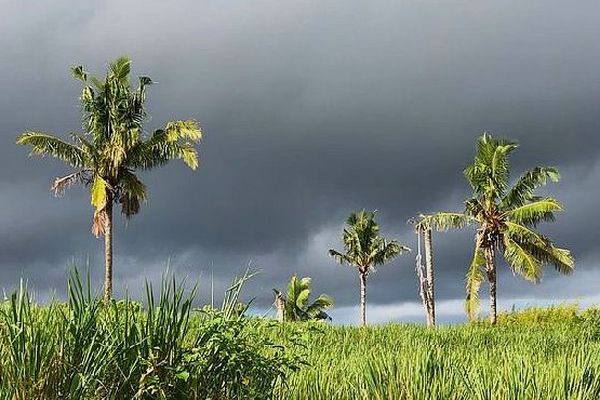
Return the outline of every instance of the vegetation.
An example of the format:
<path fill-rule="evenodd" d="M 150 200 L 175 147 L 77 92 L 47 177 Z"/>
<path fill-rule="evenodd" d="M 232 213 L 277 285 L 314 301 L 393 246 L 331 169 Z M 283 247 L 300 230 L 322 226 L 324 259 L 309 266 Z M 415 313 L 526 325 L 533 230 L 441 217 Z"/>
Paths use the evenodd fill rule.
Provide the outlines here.
<path fill-rule="evenodd" d="M 555 213 L 562 210 L 561 204 L 555 198 L 538 196 L 535 192 L 537 188 L 546 184 L 548 180 L 555 181 L 559 180 L 559 173 L 555 168 L 545 167 L 536 167 L 523 174 L 511 188 L 509 184 L 510 172 L 509 156 L 518 146 L 516 142 L 496 138 L 485 132 L 478 141 L 476 154 L 473 162 L 466 167 L 464 174 L 473 191 L 472 196 L 465 201 L 465 207 L 462 213 L 440 213 L 429 216 L 427 221 L 434 229 L 443 230 L 473 225 L 477 226 L 473 257 L 467 273 L 466 286 L 467 291 L 466 310 L 471 319 L 475 316 L 479 308 L 478 294 L 479 288 L 484 279 L 482 269 L 484 267 L 490 288 L 490 323 L 496 324 L 496 277 L 497 251 L 501 251 L 504 258 L 513 272 L 533 282 L 538 282 L 542 275 L 542 267 L 547 264 L 552 264 L 559 273 L 568 274 L 573 270 L 574 260 L 569 251 L 555 246 L 549 238 L 534 229 L 539 223 L 555 221 Z"/>
<path fill-rule="evenodd" d="M 69 281 L 68 300 L 66 304 L 53 303 L 42 307 L 32 302 L 25 285 L 0 307 L 0 399 L 73 399 L 271 399 L 284 382 L 287 374 L 302 365 L 300 339 L 293 331 L 284 340 L 271 332 L 276 328 L 266 321 L 241 317 L 236 310 L 241 287 L 247 276 L 235 281 L 226 296 L 220 310 L 193 310 L 195 288 L 186 292 L 184 283 L 168 277 L 164 278 L 159 293 L 155 293 L 151 284 L 146 284 L 146 299 L 143 305 L 128 299 L 107 303 L 92 295 L 89 284 L 83 284 L 75 271 Z"/>
<path fill-rule="evenodd" d="M 375 220 L 375 212 L 368 212 L 362 209 L 362 211 L 350 214 L 347 220 L 347 227 L 343 232 L 343 241 L 345 252 L 342 253 L 332 249 L 328 253 L 337 260 L 340 264 L 352 266 L 356 268 L 359 274 L 360 290 L 360 318 L 362 326 L 366 325 L 366 296 L 367 294 L 366 283 L 369 274 L 373 272 L 377 266 L 383 265 L 392 260 L 398 255 L 406 251 L 410 251 L 408 247 L 404 246 L 393 240 L 387 240 L 379 235 L 379 227 Z"/>
<path fill-rule="evenodd" d="M 289 280 L 287 294 L 283 295 L 280 291 L 275 289 L 276 299 L 276 303 L 278 310 L 279 320 L 288 321 L 331 320 L 330 316 L 324 311 L 334 306 L 334 301 L 331 297 L 325 294 L 321 294 L 312 302 L 310 302 L 311 284 L 312 281 L 310 277 L 305 277 L 299 280 L 295 274 Z"/>
<path fill-rule="evenodd" d="M 523 313 L 507 313 L 498 315 L 498 326 L 492 327 L 486 323 L 451 326 L 440 326 L 433 330 L 421 326 L 392 324 L 365 328 L 320 326 L 311 335 L 308 358 L 309 368 L 303 368 L 291 374 L 282 399 L 330 399 L 459 400 L 513 400 L 600 399 L 600 313 L 596 310 L 573 312 L 574 307 L 553 307 L 549 310 L 531 309 Z M 281 328 L 284 332 L 288 325 Z"/>
<path fill-rule="evenodd" d="M 19 136 L 16 143 L 32 147 L 32 154 L 53 156 L 74 168 L 69 174 L 55 179 L 52 188 L 57 196 L 74 183 L 88 186 L 94 211 L 92 233 L 105 238 L 105 275 L 103 299 L 92 294 L 89 278 L 84 283 L 75 269 L 69 277 L 68 302 L 39 305 L 32 301 L 25 284 L 0 305 L 0 400 L 49 399 L 198 399 L 209 400 L 255 399 L 364 399 L 425 400 L 600 399 L 600 310 L 581 311 L 574 305 L 496 314 L 496 272 L 498 252 L 514 272 L 531 281 L 538 282 L 546 264 L 567 275 L 575 266 L 570 251 L 556 246 L 550 239 L 535 229 L 540 222 L 551 222 L 562 206 L 555 198 L 536 195 L 536 189 L 560 178 L 556 168 L 534 167 L 511 185 L 509 157 L 517 146 L 516 142 L 495 138 L 485 132 L 478 141 L 475 158 L 463 172 L 473 191 L 462 212 L 445 212 L 420 216 L 413 221 L 418 238 L 417 272 L 428 326 L 435 326 L 435 309 L 432 231 L 475 226 L 475 248 L 467 276 L 466 312 L 472 319 L 478 311 L 478 292 L 485 275 L 490 285 L 490 321 L 428 329 L 418 326 L 392 324 L 366 328 L 367 277 L 375 270 L 409 249 L 396 241 L 381 236 L 374 212 L 361 211 L 350 214 L 342 236 L 344 251 L 329 250 L 329 254 L 341 264 L 355 267 L 359 275 L 361 328 L 331 326 L 313 321 L 330 319 L 326 310 L 333 306 L 333 299 L 323 293 L 311 302 L 311 278 L 291 276 L 286 293 L 274 290 L 279 322 L 249 317 L 247 305 L 239 301 L 240 291 L 249 274 L 235 280 L 219 309 L 208 306 L 195 308 L 196 289 L 165 275 L 158 293 L 146 282 L 144 302 L 112 299 L 113 233 L 113 206 L 118 203 L 126 219 L 137 214 L 148 193 L 137 173 L 180 159 L 193 170 L 198 166 L 197 144 L 203 135 L 196 121 L 174 121 L 148 135 L 144 132 L 146 90 L 153 80 L 143 75 L 134 89 L 130 82 L 131 61 L 123 56 L 110 63 L 105 79 L 90 76 L 81 66 L 72 67 L 73 76 L 82 82 L 83 134 L 72 134 L 70 142 L 48 134 L 28 131 Z M 425 267 L 421 261 L 421 241 L 424 245 Z"/>
<path fill-rule="evenodd" d="M 91 203 L 94 208 L 92 231 L 97 237 L 104 235 L 105 241 L 105 277 L 104 296 L 107 301 L 112 296 L 113 236 L 113 204 L 120 204 L 122 214 L 128 219 L 138 213 L 147 196 L 146 186 L 135 173 L 140 170 L 147 170 L 164 165 L 174 159 L 180 159 L 193 170 L 198 166 L 197 152 L 194 146 L 201 138 L 201 132 L 195 120 L 168 122 L 165 127 L 148 136 L 144 134 L 146 90 L 153 80 L 146 76 L 139 77 L 139 86 L 133 90 L 130 81 L 131 60 L 123 56 L 110 63 L 106 77 L 102 79 L 91 76 L 79 65 L 72 68 L 73 76 L 82 82 L 84 86 L 80 98 L 83 115 L 83 134 L 72 134 L 70 143 L 50 134 L 27 131 L 17 138 L 17 144 L 32 146 L 32 154 L 49 155 L 63 161 L 75 170 L 70 173 L 55 179 L 51 189 L 59 196 L 71 185 L 82 184 L 90 188 Z"/>

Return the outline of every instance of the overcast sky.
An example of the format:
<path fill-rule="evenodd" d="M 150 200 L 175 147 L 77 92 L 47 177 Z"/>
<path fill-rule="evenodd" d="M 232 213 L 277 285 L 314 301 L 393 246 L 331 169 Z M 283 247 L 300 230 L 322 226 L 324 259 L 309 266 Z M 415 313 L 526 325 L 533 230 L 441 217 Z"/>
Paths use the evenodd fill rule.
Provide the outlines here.
<path fill-rule="evenodd" d="M 70 170 L 59 161 L 27 157 L 28 150 L 14 145 L 15 137 L 24 130 L 38 130 L 64 136 L 81 129 L 78 98 L 80 87 L 70 76 L 68 67 L 76 63 L 102 75 L 108 60 L 125 53 L 134 59 L 134 74 L 150 75 L 158 84 L 149 88 L 150 132 L 172 119 L 198 119 L 204 130 L 200 168 L 194 173 L 178 163 L 144 175 L 150 196 L 140 215 L 127 224 L 118 219 L 115 248 L 115 283 L 117 291 L 139 292 L 144 277 L 157 280 L 169 259 L 176 274 L 200 281 L 203 299 L 209 294 L 211 271 L 219 289 L 250 264 L 262 271 L 247 288 L 246 297 L 256 297 L 255 306 L 262 310 L 271 306 L 271 288 L 284 286 L 291 273 L 313 277 L 315 292 L 331 293 L 338 305 L 332 314 L 339 323 L 357 321 L 358 280 L 356 272 L 333 263 L 326 250 L 339 247 L 344 218 L 354 209 L 377 209 L 383 233 L 414 248 L 416 239 L 405 221 L 419 212 L 460 209 L 469 191 L 461 171 L 472 158 L 476 138 L 484 129 L 521 142 L 513 158 L 514 177 L 535 164 L 558 166 L 564 179 L 546 189 L 564 203 L 565 209 L 554 225 L 541 228 L 573 253 L 577 262 L 575 274 L 563 278 L 549 268 L 540 284 L 532 285 L 511 274 L 504 264 L 500 264 L 499 291 L 501 307 L 562 301 L 599 302 L 600 254 L 597 244 L 600 218 L 595 212 L 600 194 L 600 2 L 538 1 L 275 1 L 54 1 L 0 0 L 0 286 L 10 290 L 24 276 L 43 299 L 54 289 L 62 297 L 70 261 L 83 265 L 88 256 L 97 286 L 101 286 L 103 243 L 89 233 L 92 210 L 86 190 L 77 187 L 58 200 L 49 191 L 51 179 Z M 414 253 L 401 256 L 369 279 L 369 316 L 372 322 L 423 320 L 414 274 Z M 465 269 L 472 251 L 472 231 L 434 235 L 439 313 L 443 320 L 461 319 Z"/>

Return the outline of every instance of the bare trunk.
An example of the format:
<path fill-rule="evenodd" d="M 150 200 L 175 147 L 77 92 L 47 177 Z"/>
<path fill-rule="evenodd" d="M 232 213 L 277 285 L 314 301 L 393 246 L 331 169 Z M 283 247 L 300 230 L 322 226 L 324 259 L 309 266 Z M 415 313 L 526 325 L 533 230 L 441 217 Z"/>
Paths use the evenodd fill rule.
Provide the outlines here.
<path fill-rule="evenodd" d="M 105 266 L 104 289 L 104 298 L 105 302 L 109 302 L 112 298 L 112 291 L 113 281 L 112 283 L 113 267 L 113 204 L 112 193 L 108 193 L 107 196 L 105 211 L 106 217 L 104 222 L 105 226 L 104 238 L 105 242 Z"/>
<path fill-rule="evenodd" d="M 428 316 L 427 320 L 428 326 L 435 326 L 435 308 L 434 285 L 434 278 L 432 240 L 432 231 L 430 228 L 425 230 L 424 234 L 425 250 L 426 271 L 427 277 L 426 276 L 427 284 L 427 308 Z"/>
<path fill-rule="evenodd" d="M 366 299 L 367 293 L 366 284 L 367 274 L 366 270 L 359 270 L 360 288 L 360 318 L 361 326 L 366 326 Z"/>
<path fill-rule="evenodd" d="M 497 321 L 497 305 L 496 301 L 497 297 L 497 281 L 496 270 L 495 255 L 495 251 L 493 247 L 487 247 L 485 250 L 486 266 L 486 270 L 489 283 L 490 297 L 490 310 L 489 317 L 491 325 L 495 325 Z"/>
<path fill-rule="evenodd" d="M 284 322 L 285 320 L 285 300 L 284 295 L 280 292 L 276 290 L 275 293 L 275 304 L 277 311 L 277 317 L 276 317 L 279 322 Z"/>

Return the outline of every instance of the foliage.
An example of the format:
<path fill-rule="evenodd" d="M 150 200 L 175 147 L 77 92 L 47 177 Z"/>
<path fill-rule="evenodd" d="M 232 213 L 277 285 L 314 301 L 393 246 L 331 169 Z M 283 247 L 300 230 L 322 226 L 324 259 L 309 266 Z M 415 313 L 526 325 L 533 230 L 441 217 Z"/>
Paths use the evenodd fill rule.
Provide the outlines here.
<path fill-rule="evenodd" d="M 574 266 L 574 261 L 569 251 L 555 246 L 552 240 L 535 229 L 539 223 L 555 221 L 555 213 L 562 210 L 561 204 L 555 198 L 536 195 L 536 190 L 550 181 L 558 182 L 559 174 L 555 168 L 547 167 L 536 167 L 526 172 L 511 186 L 509 156 L 518 146 L 516 142 L 496 138 L 485 132 L 478 140 L 474 161 L 465 168 L 464 175 L 472 189 L 472 196 L 465 201 L 464 211 L 460 213 L 441 212 L 427 217 L 427 222 L 433 229 L 444 230 L 475 225 L 477 229 L 472 260 L 468 269 L 466 281 L 467 300 L 465 306 L 468 315 L 473 319 L 479 308 L 479 288 L 484 279 L 483 268 L 495 281 L 495 250 L 500 249 L 504 258 L 513 272 L 532 282 L 537 282 L 541 279 L 543 266 L 550 264 L 560 273 L 569 274 Z"/>
<path fill-rule="evenodd" d="M 91 203 L 94 207 L 93 232 L 98 236 L 104 233 L 102 212 L 107 206 L 107 201 L 121 204 L 122 215 L 129 218 L 138 213 L 141 205 L 147 199 L 146 187 L 136 174 L 137 170 L 146 170 L 163 165 L 173 159 L 182 159 L 192 170 L 198 166 L 198 156 L 194 146 L 203 136 L 195 120 L 170 122 L 150 135 L 144 133 L 146 90 L 154 82 L 147 76 L 139 76 L 137 89 L 132 87 L 130 81 L 131 59 L 122 56 L 109 64 L 105 79 L 91 76 L 80 66 L 71 67 L 73 76 L 82 82 L 83 88 L 80 99 L 83 116 L 83 134 L 71 134 L 71 141 L 65 141 L 57 137 L 44 133 L 28 131 L 18 137 L 17 144 L 31 146 L 32 154 L 52 156 L 63 161 L 76 170 L 67 175 L 55 179 L 52 188 L 57 195 L 62 194 L 69 186 L 80 183 L 89 187 Z"/>
<path fill-rule="evenodd" d="M 232 316 L 231 310 L 235 310 L 241 286 L 247 275 L 234 282 L 221 309 L 202 314 L 191 311 L 196 289 L 186 291 L 184 282 L 179 283 L 172 277 L 165 277 L 157 296 L 151 285 L 147 283 L 145 305 L 127 299 L 106 304 L 91 293 L 89 282 L 84 284 L 75 270 L 69 279 L 68 300 L 66 304 L 53 303 L 47 306 L 39 306 L 30 300 L 26 284 L 0 306 L 0 399 L 267 399 L 271 399 L 284 382 L 287 374 L 302 365 L 302 335 L 293 333 L 284 340 L 269 332 L 279 329 L 261 322 L 260 334 L 256 327 L 257 321 L 239 316 Z"/>
<path fill-rule="evenodd" d="M 374 271 L 377 266 L 383 265 L 391 260 L 403 252 L 409 251 L 408 247 L 404 246 L 393 240 L 388 240 L 379 234 L 380 229 L 375 220 L 375 216 L 376 212 L 368 212 L 362 209 L 362 211 L 351 213 L 346 222 L 347 226 L 343 231 L 344 254 L 332 249 L 328 251 L 330 255 L 343 265 L 349 265 L 355 267 L 360 271 L 367 273 Z"/>
<path fill-rule="evenodd" d="M 586 311 L 561 322 L 556 318 L 562 314 L 570 315 L 571 309 L 567 308 L 551 308 L 545 319 L 547 323 L 522 322 L 528 317 L 516 315 L 510 323 L 501 317 L 496 328 L 491 328 L 487 322 L 452 326 L 439 326 L 434 330 L 422 326 L 393 324 L 360 328 L 323 325 L 319 331 L 311 334 L 308 358 L 309 368 L 303 368 L 289 376 L 286 388 L 280 398 L 293 400 L 308 399 L 342 399 L 447 400 L 501 400 L 524 399 L 548 400 L 563 399 L 595 399 L 600 397 L 600 339 L 589 335 Z M 595 319 L 595 326 L 600 327 L 600 319 Z M 537 310 L 538 318 L 543 314 L 544 310 Z"/>
<path fill-rule="evenodd" d="M 311 284 L 311 277 L 298 278 L 294 274 L 290 279 L 286 296 L 285 297 L 285 321 L 292 321 L 324 320 L 332 318 L 324 311 L 334 305 L 334 300 L 329 296 L 325 294 L 319 295 L 314 301 L 310 302 Z"/>

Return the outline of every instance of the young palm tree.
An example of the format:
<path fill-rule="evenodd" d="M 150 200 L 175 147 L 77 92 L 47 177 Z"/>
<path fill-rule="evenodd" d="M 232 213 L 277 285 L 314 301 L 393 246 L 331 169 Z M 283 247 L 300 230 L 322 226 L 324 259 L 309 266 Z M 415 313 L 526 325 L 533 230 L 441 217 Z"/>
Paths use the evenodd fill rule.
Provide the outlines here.
<path fill-rule="evenodd" d="M 440 213 L 429 216 L 429 222 L 435 230 L 444 230 L 451 228 L 461 228 L 471 224 L 476 226 L 474 254 L 467 274 L 466 285 L 467 297 L 465 309 L 471 319 L 477 314 L 479 304 L 478 291 L 484 279 L 482 269 L 484 267 L 490 290 L 490 323 L 496 324 L 496 261 L 498 253 L 502 255 L 513 272 L 530 281 L 539 282 L 544 265 L 553 265 L 557 271 L 566 275 L 574 269 L 574 260 L 569 250 L 556 247 L 549 238 L 534 229 L 539 223 L 555 221 L 555 213 L 562 210 L 561 204 L 555 198 L 536 196 L 535 190 L 549 181 L 559 181 L 559 173 L 555 168 L 545 167 L 536 167 L 523 174 L 511 188 L 509 184 L 509 156 L 518 146 L 516 142 L 494 138 L 490 133 L 484 133 L 478 140 L 476 155 L 473 162 L 463 171 L 473 191 L 472 197 L 465 201 L 464 213 Z"/>
<path fill-rule="evenodd" d="M 434 274 L 433 259 L 432 236 L 432 228 L 426 215 L 421 214 L 417 217 L 410 220 L 414 225 L 417 236 L 419 251 L 417 257 L 417 270 L 420 286 L 420 292 L 427 315 L 427 327 L 435 326 L 435 301 Z M 421 254 L 420 250 L 421 240 L 423 240 L 425 257 L 425 272 L 421 263 Z"/>
<path fill-rule="evenodd" d="M 288 321 L 326 320 L 332 318 L 324 311 L 335 304 L 333 300 L 330 296 L 321 293 L 312 303 L 308 303 L 311 291 L 311 278 L 307 277 L 299 279 L 293 274 L 288 284 L 288 290 L 286 295 L 275 289 L 274 290 L 276 297 L 276 304 L 278 308 L 278 319 Z"/>
<path fill-rule="evenodd" d="M 405 251 L 409 251 L 408 247 L 404 246 L 393 240 L 387 240 L 379 235 L 379 227 L 375 220 L 375 212 L 368 212 L 364 210 L 350 214 L 347 220 L 347 227 L 343 232 L 344 254 L 333 249 L 329 250 L 329 254 L 337 260 L 340 264 L 352 266 L 356 268 L 359 274 L 360 290 L 360 315 L 361 325 L 366 325 L 366 298 L 367 294 L 366 283 L 369 274 L 374 271 L 377 266 L 383 265 L 392 260 L 398 255 Z"/>
<path fill-rule="evenodd" d="M 65 176 L 55 179 L 52 188 L 56 195 L 62 194 L 66 188 L 74 184 L 82 184 L 90 188 L 91 202 L 94 208 L 92 231 L 97 237 L 105 235 L 105 277 L 104 294 L 106 301 L 112 297 L 113 233 L 113 204 L 120 204 L 122 213 L 128 219 L 138 213 L 147 195 L 146 187 L 135 173 L 140 170 L 148 170 L 165 164 L 174 159 L 180 159 L 193 170 L 198 167 L 198 157 L 195 145 L 202 138 L 201 130 L 195 121 L 175 121 L 149 135 L 144 133 L 146 89 L 152 82 L 149 77 L 139 77 L 139 86 L 133 89 L 129 80 L 131 60 L 126 57 L 120 57 L 109 64 L 106 78 L 89 77 L 81 66 L 72 67 L 73 76 L 84 84 L 80 99 L 83 115 L 83 134 L 72 134 L 72 141 L 66 141 L 48 134 L 28 131 L 20 135 L 17 140 L 18 144 L 32 146 L 31 154 L 50 155 L 67 163 L 74 171 Z"/>

